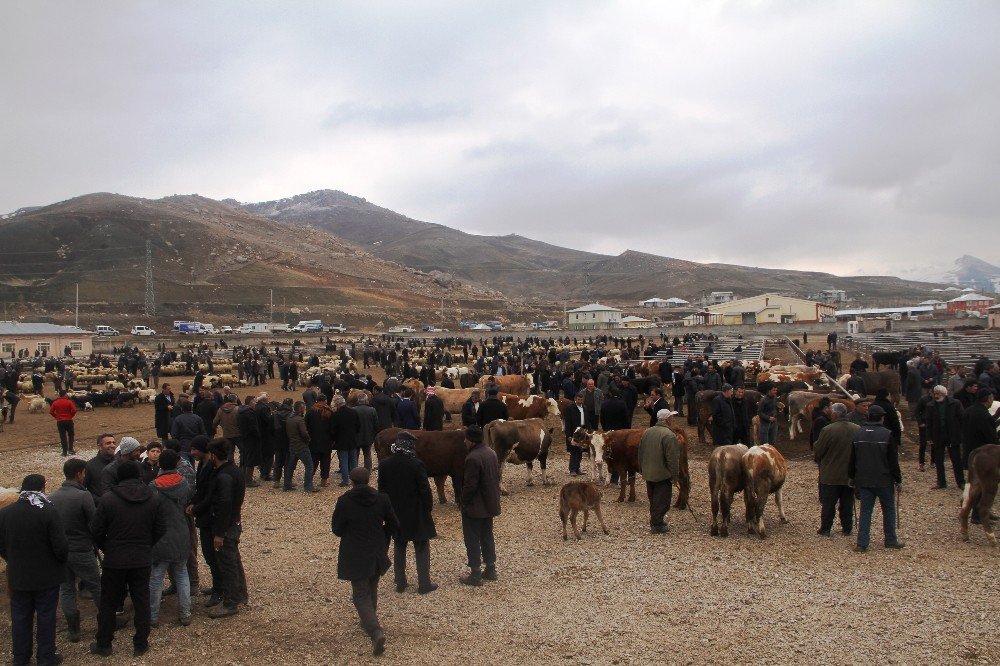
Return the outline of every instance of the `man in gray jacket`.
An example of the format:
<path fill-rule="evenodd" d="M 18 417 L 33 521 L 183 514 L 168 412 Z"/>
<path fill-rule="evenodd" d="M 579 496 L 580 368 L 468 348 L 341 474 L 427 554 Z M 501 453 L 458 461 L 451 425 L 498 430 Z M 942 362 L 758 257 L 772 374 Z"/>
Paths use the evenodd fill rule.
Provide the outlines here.
<path fill-rule="evenodd" d="M 61 487 L 49 496 L 50 501 L 59 513 L 69 546 L 65 580 L 60 587 L 60 604 L 66 619 L 71 643 L 77 643 L 80 638 L 80 615 L 77 603 L 77 580 L 90 593 L 96 606 L 100 603 L 101 586 L 99 569 L 89 525 L 96 511 L 93 495 L 83 486 L 87 463 L 79 458 L 70 458 L 63 466 L 65 480 Z"/>
<path fill-rule="evenodd" d="M 298 461 L 302 461 L 304 469 L 304 492 L 319 492 L 313 486 L 314 464 L 309 446 L 311 441 L 309 432 L 304 419 L 306 404 L 300 400 L 293 405 L 294 412 L 287 420 L 285 424 L 286 432 L 289 444 L 289 450 L 285 465 L 283 490 L 288 491 L 293 490 L 292 478 Z"/>
<path fill-rule="evenodd" d="M 847 409 L 844 404 L 836 403 L 830 407 L 833 422 L 824 427 L 814 445 L 814 457 L 819 467 L 819 494 L 821 505 L 821 524 L 817 534 L 824 536 L 831 536 L 831 530 L 838 504 L 841 527 L 844 535 L 850 535 L 853 530 L 854 491 L 848 484 L 848 470 L 855 436 L 860 427 L 846 419 Z"/>

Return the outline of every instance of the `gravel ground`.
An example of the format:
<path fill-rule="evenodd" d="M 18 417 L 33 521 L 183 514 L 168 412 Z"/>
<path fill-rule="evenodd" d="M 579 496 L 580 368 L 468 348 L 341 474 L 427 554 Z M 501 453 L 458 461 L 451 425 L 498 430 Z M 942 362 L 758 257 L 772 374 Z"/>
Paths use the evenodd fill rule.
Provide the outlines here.
<path fill-rule="evenodd" d="M 767 503 L 767 540 L 745 535 L 738 501 L 732 536 L 725 540 L 709 537 L 710 507 L 707 490 L 708 445 L 691 445 L 692 501 L 694 513 L 670 511 L 671 533 L 654 537 L 647 532 L 648 507 L 641 487 L 637 503 L 616 504 L 617 490 L 604 490 L 604 512 L 611 536 L 590 530 L 580 542 L 562 542 L 557 489 L 566 479 L 567 454 L 558 433 L 550 465 L 556 483 L 526 488 L 522 469 L 507 468 L 513 494 L 503 500 L 503 514 L 496 522 L 500 581 L 473 590 L 456 582 L 466 572 L 459 516 L 453 503 L 434 507 L 439 537 L 432 544 L 432 575 L 442 586 L 433 595 L 395 594 L 390 577 L 382 579 L 379 615 L 389 637 L 383 663 L 548 663 L 627 664 L 657 661 L 672 663 L 1000 663 L 1000 646 L 997 642 L 998 552 L 987 545 L 981 529 L 973 526 L 971 543 L 960 542 L 957 520 L 958 490 L 932 491 L 933 471 L 917 472 L 915 445 L 904 445 L 903 469 L 905 481 L 900 532 L 906 550 L 884 551 L 878 530 L 869 554 L 853 554 L 853 539 L 817 537 L 816 469 L 804 444 L 779 442 L 790 463 L 785 498 L 790 524 L 780 525 L 773 502 Z M 261 488 L 248 491 L 243 550 L 251 594 L 251 608 L 237 618 L 214 622 L 196 605 L 194 623 L 186 629 L 176 624 L 176 598 L 167 598 L 147 657 L 132 660 L 128 633 L 119 634 L 112 663 L 308 664 L 369 662 L 369 643 L 358 627 L 347 583 L 336 579 L 337 540 L 328 529 L 332 507 L 341 489 L 329 488 L 313 496 Z M 45 472 L 53 489 L 62 475 L 54 428 L 48 415 L 30 415 L 25 408 L 0 437 L 0 486 L 15 486 L 28 472 Z M 126 410 L 105 409 L 78 415 L 78 451 L 87 458 L 94 454 L 94 437 L 103 430 L 151 437 L 152 410 L 148 405 Z M 95 623 L 92 614 L 84 614 L 84 640 L 73 646 L 61 632 L 58 645 L 70 664 L 92 661 L 85 651 Z M 8 615 L 2 612 L 0 629 L 6 636 Z"/>

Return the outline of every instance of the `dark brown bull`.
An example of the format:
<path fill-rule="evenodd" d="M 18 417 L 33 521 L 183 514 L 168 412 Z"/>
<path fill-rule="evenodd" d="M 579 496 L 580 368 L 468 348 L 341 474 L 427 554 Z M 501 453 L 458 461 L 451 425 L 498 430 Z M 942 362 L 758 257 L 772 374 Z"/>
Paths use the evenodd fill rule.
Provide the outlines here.
<path fill-rule="evenodd" d="M 870 371 L 865 371 L 860 374 L 864 381 L 866 391 L 869 395 L 873 395 L 881 388 L 886 388 L 889 392 L 894 405 L 898 405 L 901 394 L 901 379 L 898 371 L 894 370 L 883 369 L 876 372 Z"/>
<path fill-rule="evenodd" d="M 711 536 L 728 537 L 732 503 L 735 494 L 744 490 L 745 481 L 742 464 L 743 455 L 748 451 L 748 447 L 741 444 L 716 447 L 710 457 L 708 470 L 712 512 Z M 721 525 L 718 519 L 721 514 Z"/>
<path fill-rule="evenodd" d="M 635 474 L 639 472 L 638 457 L 639 446 L 645 429 L 607 431 L 601 435 L 604 441 L 603 458 L 609 472 L 619 474 L 620 493 L 617 501 L 621 502 L 625 501 L 626 481 L 629 485 L 629 502 L 635 502 Z M 676 481 L 678 486 L 678 495 L 674 506 L 679 509 L 687 509 L 690 492 L 690 479 L 686 436 L 680 428 L 670 427 L 676 436 L 680 450 L 679 457 L 679 477 Z"/>
<path fill-rule="evenodd" d="M 503 480 L 503 472 L 506 461 L 515 464 L 525 463 L 527 470 L 527 485 L 533 485 L 533 460 L 538 459 L 540 466 L 543 485 L 549 485 L 546 473 L 547 458 L 552 439 L 552 429 L 546 429 L 543 419 L 537 418 L 516 421 L 496 420 L 484 427 L 483 442 L 496 453 L 500 466 L 501 493 L 505 495 L 509 494 Z"/>
<path fill-rule="evenodd" d="M 436 483 L 440 503 L 447 503 L 444 486 L 446 478 L 451 477 L 452 483 L 456 498 L 456 503 L 460 502 L 464 470 L 464 463 L 467 452 L 463 430 L 436 431 L 406 430 L 416 437 L 415 450 L 418 458 L 424 463 L 429 477 L 433 477 Z M 379 432 L 375 440 L 376 454 L 380 462 L 391 455 L 391 446 L 397 435 L 403 429 L 391 428 Z"/>
<path fill-rule="evenodd" d="M 977 447 L 970 455 L 968 464 L 969 470 L 969 479 L 963 494 L 962 508 L 959 515 L 962 540 L 969 541 L 968 527 L 969 517 L 974 507 L 990 544 L 995 547 L 999 544 L 992 527 L 990 512 L 1000 485 L 1000 445 L 990 444 Z"/>

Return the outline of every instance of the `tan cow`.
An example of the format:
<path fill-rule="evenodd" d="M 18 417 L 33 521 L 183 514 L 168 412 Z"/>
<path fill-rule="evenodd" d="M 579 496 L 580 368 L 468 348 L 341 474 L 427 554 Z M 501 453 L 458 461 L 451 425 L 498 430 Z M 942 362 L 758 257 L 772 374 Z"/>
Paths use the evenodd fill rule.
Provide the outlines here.
<path fill-rule="evenodd" d="M 606 536 L 609 532 L 603 520 L 600 503 L 601 499 L 601 492 L 598 486 L 591 482 L 577 482 L 566 483 L 560 490 L 560 507 L 559 512 L 563 528 L 563 538 L 565 542 L 568 538 L 566 529 L 567 517 L 572 525 L 575 537 L 580 541 L 581 537 L 577 529 L 576 520 L 579 511 L 584 510 L 583 532 L 587 532 L 587 524 L 590 510 L 594 511 L 599 521 L 602 530 Z"/>
<path fill-rule="evenodd" d="M 526 397 L 504 393 L 500 397 L 507 407 L 510 420 L 521 420 L 535 418 L 543 418 L 547 415 L 556 417 L 560 416 L 559 406 L 555 399 L 548 398 L 538 395 L 530 395 Z"/>
<path fill-rule="evenodd" d="M 787 470 L 784 458 L 776 448 L 768 444 L 763 446 L 753 446 L 741 458 L 744 478 L 744 495 L 748 533 L 756 532 L 762 539 L 766 537 L 764 518 L 764 511 L 768 495 L 774 494 L 781 522 L 788 523 L 783 508 L 781 491 L 786 478 Z"/>
<path fill-rule="evenodd" d="M 534 387 L 533 379 L 531 375 L 520 375 L 512 374 L 497 377 L 491 375 L 482 377 L 479 381 L 477 385 L 480 389 L 485 389 L 486 385 L 492 383 L 498 385 L 501 392 L 519 395 L 528 395 Z"/>

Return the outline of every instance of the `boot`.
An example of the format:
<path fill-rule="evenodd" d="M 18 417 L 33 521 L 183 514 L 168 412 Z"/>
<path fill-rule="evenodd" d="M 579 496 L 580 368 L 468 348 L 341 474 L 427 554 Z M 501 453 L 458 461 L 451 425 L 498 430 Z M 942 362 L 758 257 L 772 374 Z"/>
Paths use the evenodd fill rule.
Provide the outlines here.
<path fill-rule="evenodd" d="M 66 614 L 66 619 L 70 641 L 70 642 L 75 643 L 79 642 L 80 638 L 80 614 L 78 612 L 73 614 Z"/>
<path fill-rule="evenodd" d="M 372 656 L 380 656 L 384 653 L 385 643 L 385 635 L 382 630 L 378 630 L 371 635 L 373 649 Z"/>
<path fill-rule="evenodd" d="M 258 487 L 260 485 L 253 479 L 254 472 L 254 468 L 244 468 L 244 473 L 245 487 L 250 488 Z"/>
<path fill-rule="evenodd" d="M 327 478 L 322 478 L 320 484 L 321 487 L 327 487 L 329 479 Z"/>
<path fill-rule="evenodd" d="M 487 565 L 484 572 L 482 576 L 484 580 L 493 581 L 497 581 L 497 571 L 495 565 Z"/>
<path fill-rule="evenodd" d="M 482 586 L 482 574 L 479 568 L 471 570 L 468 576 L 460 578 L 459 581 L 462 584 L 472 586 Z"/>

